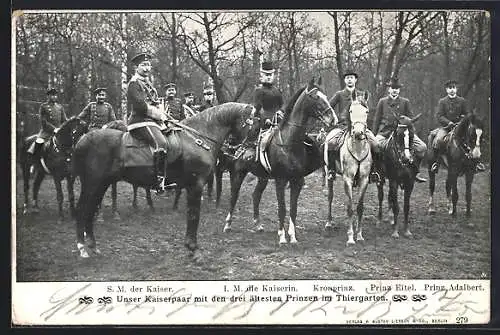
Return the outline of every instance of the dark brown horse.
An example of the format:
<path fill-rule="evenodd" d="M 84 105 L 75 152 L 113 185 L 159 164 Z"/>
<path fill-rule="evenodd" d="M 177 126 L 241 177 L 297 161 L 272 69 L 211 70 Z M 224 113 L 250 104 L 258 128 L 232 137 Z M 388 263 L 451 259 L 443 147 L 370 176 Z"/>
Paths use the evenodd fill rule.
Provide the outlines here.
<path fill-rule="evenodd" d="M 447 141 L 445 155 L 440 158 L 448 168 L 446 183 L 446 192 L 448 200 L 448 213 L 455 217 L 457 212 L 456 207 L 458 199 L 457 180 L 459 176 L 465 175 L 465 183 L 466 189 L 465 193 L 466 203 L 466 216 L 470 218 L 471 212 L 471 199 L 472 201 L 471 188 L 475 171 L 475 161 L 481 157 L 481 151 L 480 147 L 483 140 L 483 125 L 481 120 L 474 114 L 469 114 L 463 118 L 453 129 L 450 133 Z M 431 164 L 429 164 L 428 173 L 430 178 L 429 183 L 430 196 L 428 213 L 431 214 L 435 213 L 434 199 L 435 181 L 436 172 L 431 172 Z"/>
<path fill-rule="evenodd" d="M 306 86 L 297 91 L 285 109 L 285 114 L 269 144 L 268 157 L 272 172 L 267 172 L 261 164 L 253 159 L 239 159 L 235 162 L 231 184 L 231 196 L 230 211 L 227 216 L 224 231 L 231 230 L 232 216 L 242 182 L 246 175 L 250 172 L 260 178 L 253 193 L 254 221 L 258 230 L 263 230 L 263 226 L 259 224 L 259 205 L 263 191 L 267 185 L 269 179 L 274 179 L 278 204 L 279 227 L 278 234 L 280 244 L 287 243 L 284 224 L 286 211 L 285 198 L 285 187 L 288 181 L 290 185 L 290 218 L 288 232 L 290 243 L 296 243 L 295 227 L 296 223 L 298 197 L 304 184 L 304 177 L 320 168 L 323 164 L 318 146 L 305 146 L 304 141 L 306 137 L 306 126 L 308 119 L 314 117 L 323 122 L 327 127 L 336 123 L 337 118 L 325 95 L 320 89 L 321 80 L 316 83 L 312 79 Z"/>
<path fill-rule="evenodd" d="M 41 159 L 34 161 L 32 155 L 27 151 L 36 139 L 37 135 L 32 135 L 24 139 L 20 153 L 20 161 L 24 184 L 24 197 L 23 214 L 28 214 L 30 210 L 29 205 L 29 192 L 31 172 L 31 166 L 34 166 L 33 199 L 33 206 L 30 211 L 36 214 L 39 210 L 38 203 L 38 195 L 41 184 L 47 174 L 52 175 L 56 189 L 59 209 L 59 221 L 62 221 L 64 217 L 63 204 L 64 197 L 61 185 L 62 180 L 66 178 L 67 184 L 67 188 L 71 214 L 74 215 L 74 203 L 73 180 L 71 173 L 71 163 L 74 147 L 78 141 L 88 130 L 88 126 L 86 122 L 76 117 L 71 117 L 61 125 L 57 133 L 52 136 L 46 143 L 42 149 L 41 154 Z"/>
<path fill-rule="evenodd" d="M 412 234 L 409 229 L 410 198 L 414 187 L 416 172 L 415 166 L 419 166 L 412 147 L 413 139 L 415 131 L 413 123 L 422 115 L 420 114 L 413 118 L 408 117 L 403 115 L 399 116 L 394 114 L 398 122 L 397 128 L 393 131 L 382 149 L 384 169 L 389 185 L 388 201 L 393 213 L 393 219 L 391 223 L 393 227 L 392 237 L 398 238 L 400 225 L 398 221 L 399 208 L 398 197 L 398 187 L 402 188 L 404 192 L 404 204 L 403 208 L 404 214 L 403 236 L 410 237 Z M 377 184 L 379 205 L 378 218 L 380 224 L 382 221 L 382 216 L 383 190 L 384 182 Z"/>
<path fill-rule="evenodd" d="M 230 133 L 237 137 L 243 136 L 253 128 L 253 114 L 254 108 L 250 105 L 238 103 L 226 103 L 208 109 L 188 119 L 182 121 L 180 125 L 183 130 L 170 132 L 166 137 L 168 145 L 166 175 L 169 181 L 175 182 L 178 186 L 187 190 L 187 225 L 185 241 L 185 246 L 192 252 L 193 256 L 198 256 L 197 234 L 200 217 L 200 206 L 202 190 L 214 168 L 217 156 L 224 140 Z M 93 221 L 95 213 L 109 185 L 120 180 L 144 187 L 151 187 L 156 180 L 153 167 L 146 167 L 126 168 L 122 166 L 122 142 L 123 132 L 115 129 L 100 129 L 88 134 L 78 142 L 74 155 L 73 166 L 76 175 L 80 176 L 81 190 L 77 208 L 77 246 L 81 257 L 89 257 L 88 250 L 98 253 L 93 228 Z M 89 241 L 87 248 L 85 244 L 85 235 Z"/>

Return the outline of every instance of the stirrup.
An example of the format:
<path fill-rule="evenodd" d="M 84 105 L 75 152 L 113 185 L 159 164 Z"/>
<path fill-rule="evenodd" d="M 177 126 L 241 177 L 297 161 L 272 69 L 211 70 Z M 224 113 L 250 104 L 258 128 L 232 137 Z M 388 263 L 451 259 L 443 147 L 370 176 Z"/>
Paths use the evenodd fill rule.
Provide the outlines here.
<path fill-rule="evenodd" d="M 162 194 L 165 192 L 166 188 L 165 181 L 166 183 L 166 178 L 162 176 L 158 176 L 158 180 L 157 184 L 153 187 L 153 189 L 156 193 L 157 194 Z"/>
<path fill-rule="evenodd" d="M 378 187 L 381 183 L 382 179 L 380 175 L 377 171 L 372 171 L 369 176 L 369 182 L 372 183 L 376 183 L 376 184 Z"/>
<path fill-rule="evenodd" d="M 476 165 L 475 170 L 476 174 L 478 172 L 484 172 L 486 169 L 483 163 L 482 162 L 478 162 Z"/>
<path fill-rule="evenodd" d="M 437 162 L 434 162 L 431 166 L 430 171 L 433 173 L 437 173 L 439 168 L 439 166 Z"/>
<path fill-rule="evenodd" d="M 415 176 L 415 181 L 421 183 L 427 182 L 427 179 L 418 176 L 418 172 Z"/>

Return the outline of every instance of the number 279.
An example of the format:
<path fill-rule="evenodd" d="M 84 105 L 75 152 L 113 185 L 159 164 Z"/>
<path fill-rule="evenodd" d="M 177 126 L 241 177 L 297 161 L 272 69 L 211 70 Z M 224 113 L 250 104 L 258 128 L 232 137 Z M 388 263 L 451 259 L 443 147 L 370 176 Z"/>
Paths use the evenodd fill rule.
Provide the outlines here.
<path fill-rule="evenodd" d="M 464 316 L 458 316 L 460 317 L 456 317 L 456 323 L 457 323 L 461 324 L 466 323 L 468 322 L 468 318 Z"/>

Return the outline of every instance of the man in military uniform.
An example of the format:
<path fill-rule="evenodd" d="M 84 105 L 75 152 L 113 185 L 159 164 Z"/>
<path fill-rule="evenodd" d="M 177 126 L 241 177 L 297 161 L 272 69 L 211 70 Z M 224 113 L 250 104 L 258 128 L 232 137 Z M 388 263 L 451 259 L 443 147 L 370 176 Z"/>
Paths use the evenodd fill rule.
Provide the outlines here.
<path fill-rule="evenodd" d="M 39 114 L 41 122 L 41 129 L 34 143 L 27 152 L 31 153 L 34 160 L 39 160 L 41 149 L 45 141 L 47 140 L 58 131 L 61 124 L 67 120 L 67 118 L 63 106 L 57 102 L 58 96 L 57 89 L 51 88 L 47 90 L 48 101 L 40 105 Z"/>
<path fill-rule="evenodd" d="M 200 112 L 215 105 L 215 94 L 213 86 L 210 84 L 206 84 L 208 85 L 204 85 L 203 92 L 203 101 L 200 107 Z"/>
<path fill-rule="evenodd" d="M 175 83 L 168 83 L 165 87 L 165 99 L 164 106 L 166 114 L 171 118 L 176 119 L 174 120 L 180 121 L 185 118 L 184 111 L 182 105 L 182 101 L 176 97 L 177 92 Z"/>
<path fill-rule="evenodd" d="M 93 91 L 96 98 L 96 102 L 90 102 L 82 111 L 78 116 L 81 119 L 85 121 L 89 124 L 89 131 L 99 129 L 109 122 L 116 120 L 116 116 L 111 105 L 105 101 L 107 96 L 106 88 L 98 88 Z"/>
<path fill-rule="evenodd" d="M 166 160 L 167 144 L 164 136 L 161 130 L 166 128 L 164 123 L 166 116 L 160 107 L 160 103 L 156 89 L 152 85 L 149 79 L 151 71 L 151 62 L 152 56 L 147 53 L 140 53 L 131 60 L 136 67 L 134 75 L 128 83 L 127 96 L 130 112 L 130 116 L 128 122 L 128 129 L 133 136 L 145 142 L 154 148 L 153 156 L 154 160 L 154 165 L 158 178 L 153 188 L 158 192 L 163 192 L 165 189 L 165 176 L 159 171 L 164 171 Z"/>
<path fill-rule="evenodd" d="M 469 113 L 467 102 L 464 98 L 457 95 L 457 81 L 453 80 L 448 80 L 445 85 L 447 96 L 439 100 L 436 114 L 436 118 L 441 126 L 438 128 L 430 132 L 428 140 L 429 148 L 428 154 L 432 172 L 437 172 L 439 167 L 438 160 L 439 156 L 445 152 L 443 139 L 454 127 L 461 119 Z M 481 172 L 485 170 L 484 165 L 478 161 L 476 163 L 476 171 Z"/>
<path fill-rule="evenodd" d="M 339 160 L 340 150 L 345 138 L 348 128 L 350 120 L 349 111 L 353 94 L 356 96 L 363 96 L 365 92 L 357 89 L 356 85 L 358 78 L 358 74 L 352 70 L 348 70 L 343 75 L 345 86 L 345 88 L 336 92 L 329 102 L 332 108 L 335 110 L 338 117 L 338 122 L 332 131 L 330 131 L 326 138 L 325 143 L 328 143 L 328 149 L 333 158 L 334 161 Z M 370 145 L 374 163 L 378 162 L 376 155 L 378 148 L 374 135 L 368 128 L 365 134 Z M 328 178 L 335 179 L 335 165 L 332 166 Z M 375 174 L 376 181 L 380 180 L 378 174 Z"/>
<path fill-rule="evenodd" d="M 192 116 L 196 115 L 198 111 L 194 105 L 194 93 L 192 92 L 186 92 L 184 95 L 185 99 L 185 103 L 183 105 L 182 104 L 185 117 L 186 118 L 192 117 Z"/>
<path fill-rule="evenodd" d="M 398 125 L 398 121 L 394 115 L 404 115 L 411 118 L 413 114 L 410 107 L 410 103 L 408 99 L 400 96 L 400 90 L 402 86 L 397 79 L 393 78 L 389 84 L 388 95 L 380 99 L 377 105 L 373 126 L 373 130 L 376 134 L 376 139 L 381 149 L 386 145 L 388 138 Z M 418 172 L 420 163 L 425 156 L 427 148 L 426 144 L 415 134 L 414 135 L 412 145 L 418 160 L 416 164 L 414 165 L 417 173 L 416 178 L 416 182 L 425 182 L 427 179 L 418 176 Z"/>

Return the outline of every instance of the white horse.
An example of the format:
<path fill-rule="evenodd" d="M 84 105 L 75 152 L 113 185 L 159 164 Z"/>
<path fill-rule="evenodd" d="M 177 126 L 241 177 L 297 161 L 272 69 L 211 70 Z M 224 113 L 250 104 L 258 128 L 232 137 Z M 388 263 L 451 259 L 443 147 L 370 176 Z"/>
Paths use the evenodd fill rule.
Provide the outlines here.
<path fill-rule="evenodd" d="M 350 119 L 350 126 L 344 142 L 340 148 L 340 162 L 330 162 L 328 158 L 328 145 L 325 145 L 325 161 L 326 165 L 340 163 L 340 169 L 336 171 L 341 171 L 344 183 L 344 189 L 347 197 L 346 202 L 347 216 L 348 218 L 347 245 L 355 244 L 354 236 L 354 232 L 357 232 L 357 241 L 364 240 L 362 233 L 362 222 L 364 206 L 364 198 L 369 180 L 369 176 L 373 160 L 369 144 L 366 135 L 368 114 L 369 110 L 366 105 L 367 96 L 363 97 L 353 96 L 353 101 L 350 107 L 349 113 Z M 331 204 L 333 196 L 333 180 L 329 180 L 328 185 L 328 204 L 329 208 L 328 221 L 324 228 L 328 230 L 332 228 Z M 353 217 L 353 187 L 358 187 L 359 191 L 357 207 L 357 216 Z"/>

